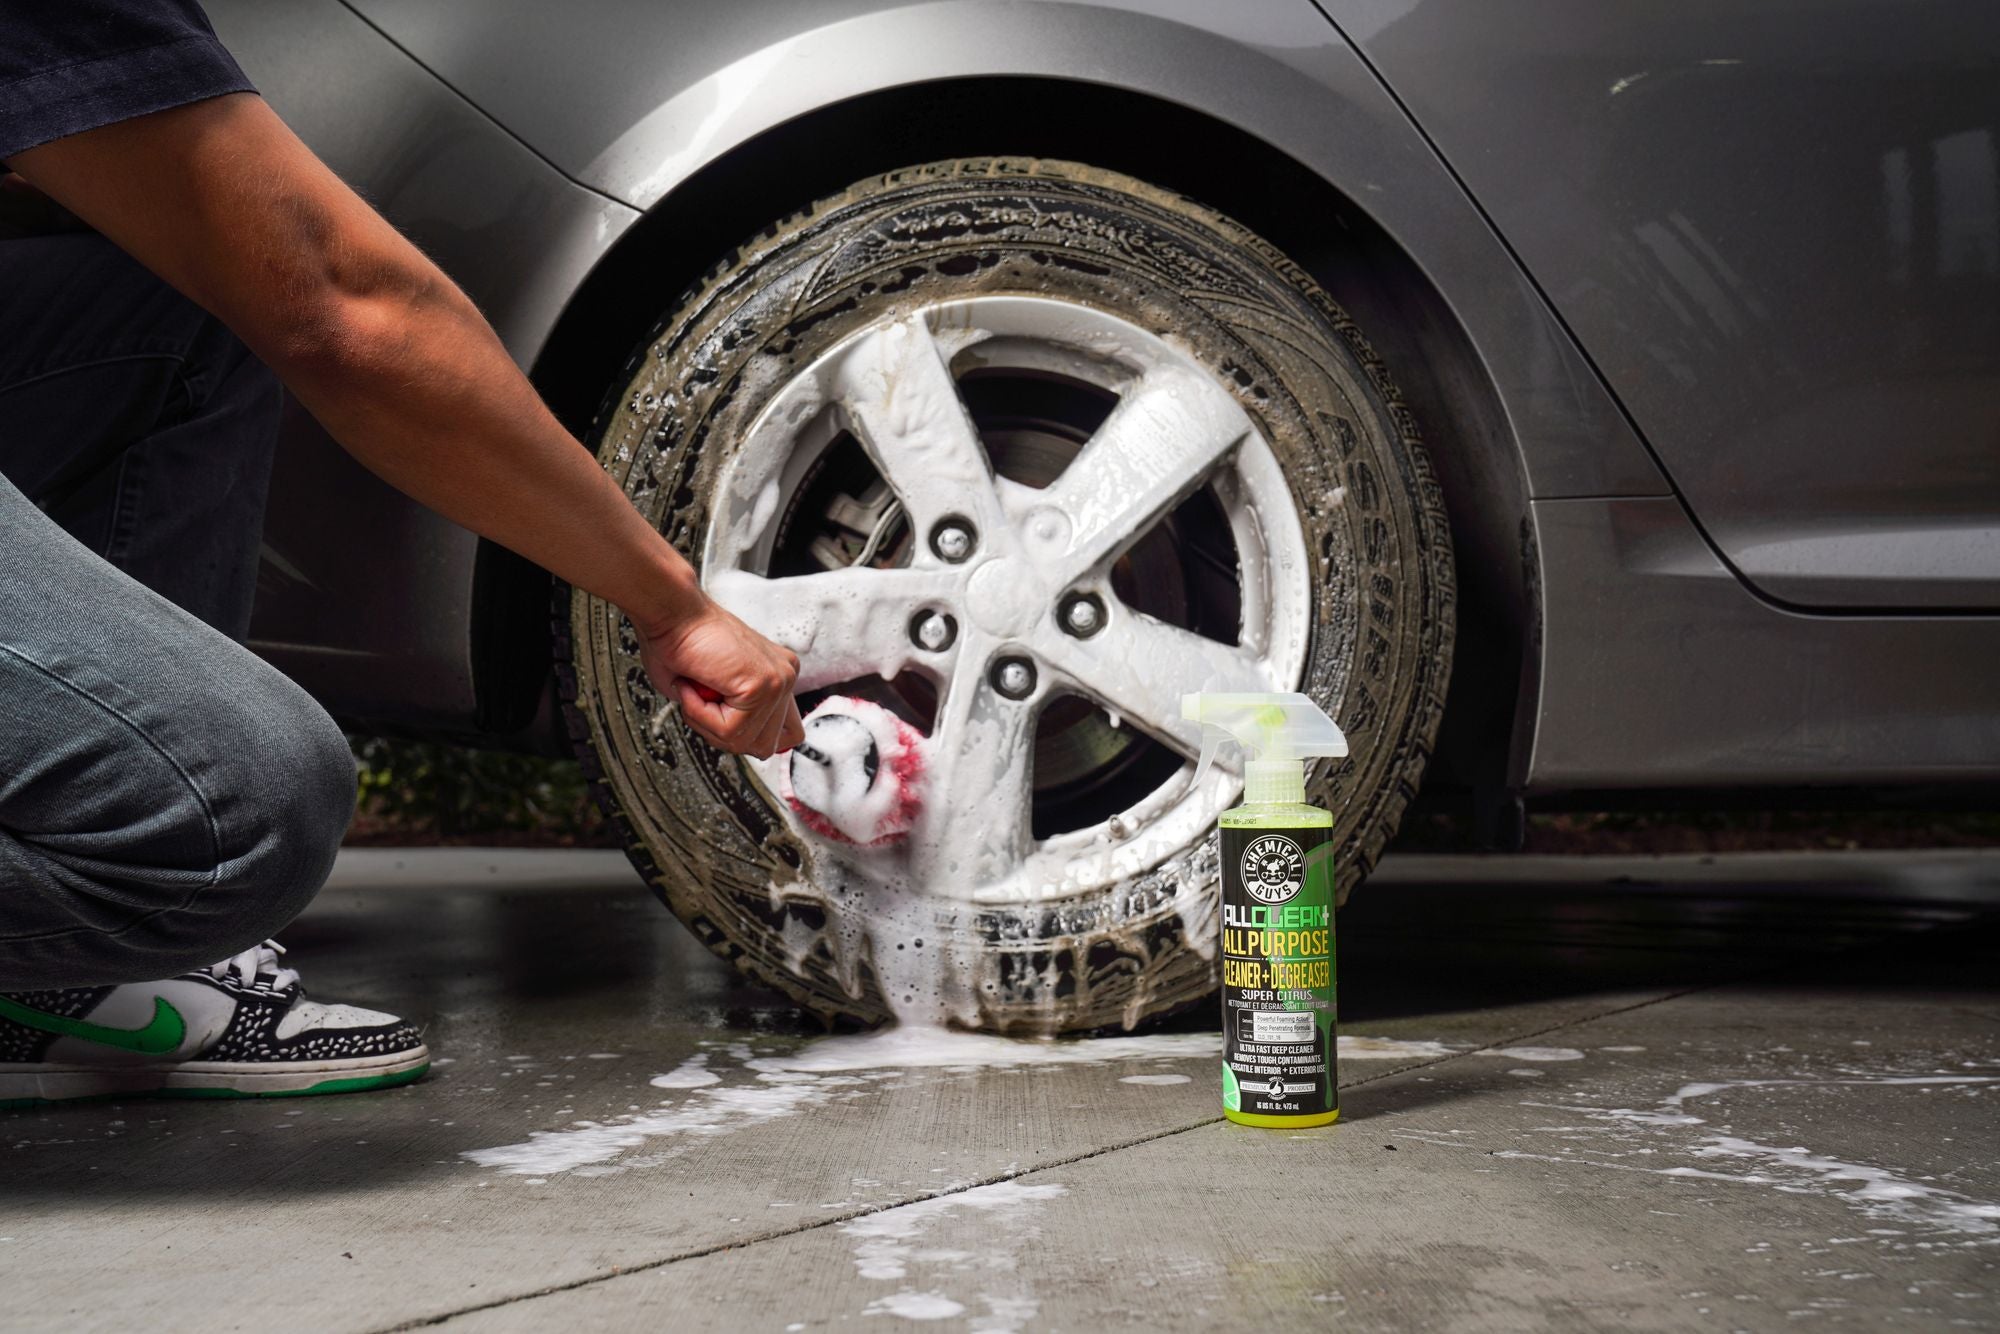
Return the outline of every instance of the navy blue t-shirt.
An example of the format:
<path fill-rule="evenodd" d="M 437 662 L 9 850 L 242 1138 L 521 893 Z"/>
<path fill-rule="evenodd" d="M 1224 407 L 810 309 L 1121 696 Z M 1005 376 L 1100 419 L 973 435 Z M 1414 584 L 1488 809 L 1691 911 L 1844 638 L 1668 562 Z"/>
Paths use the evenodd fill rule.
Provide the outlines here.
<path fill-rule="evenodd" d="M 0 0 L 0 163 L 24 149 L 107 124 L 233 92 L 255 90 L 218 38 L 195 0 Z"/>

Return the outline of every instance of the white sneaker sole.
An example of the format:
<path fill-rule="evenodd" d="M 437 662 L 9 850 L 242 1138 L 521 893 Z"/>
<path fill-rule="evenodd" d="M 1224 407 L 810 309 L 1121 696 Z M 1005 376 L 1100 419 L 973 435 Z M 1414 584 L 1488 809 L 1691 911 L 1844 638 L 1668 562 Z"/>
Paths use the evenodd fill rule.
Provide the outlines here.
<path fill-rule="evenodd" d="M 266 1097 L 357 1092 L 406 1084 L 420 1077 L 432 1061 L 428 1049 L 422 1045 L 412 1050 L 375 1057 L 321 1062 L 187 1062 L 164 1065 L 99 1066 L 39 1063 L 0 1063 L 0 1106 L 123 1096 L 208 1097 Z"/>

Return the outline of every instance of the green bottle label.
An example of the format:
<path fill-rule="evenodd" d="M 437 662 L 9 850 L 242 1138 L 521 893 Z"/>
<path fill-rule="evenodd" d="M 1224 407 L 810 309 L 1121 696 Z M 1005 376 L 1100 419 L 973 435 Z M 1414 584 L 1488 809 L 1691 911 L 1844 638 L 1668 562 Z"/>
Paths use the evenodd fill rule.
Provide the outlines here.
<path fill-rule="evenodd" d="M 1327 828 L 1283 827 L 1224 828 L 1219 831 L 1223 888 L 1222 961 L 1225 1087 L 1237 1096 L 1228 1109 L 1256 1115 L 1305 1116 L 1337 1111 L 1333 856 Z"/>

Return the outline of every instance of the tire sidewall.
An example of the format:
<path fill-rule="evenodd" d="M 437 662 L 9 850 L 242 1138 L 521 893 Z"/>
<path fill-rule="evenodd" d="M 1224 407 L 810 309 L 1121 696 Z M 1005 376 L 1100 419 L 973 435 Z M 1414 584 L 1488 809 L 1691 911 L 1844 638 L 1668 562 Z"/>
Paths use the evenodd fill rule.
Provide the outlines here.
<path fill-rule="evenodd" d="M 781 386 L 858 328 L 948 300 L 1002 293 L 1054 297 L 1107 309 L 1179 346 L 1236 396 L 1278 456 L 1307 542 L 1310 630 L 1301 688 L 1327 707 L 1350 737 L 1350 756 L 1309 770 L 1309 798 L 1335 812 L 1336 869 L 1343 895 L 1371 867 L 1413 793 L 1437 726 L 1450 663 L 1451 558 L 1441 504 L 1406 409 L 1359 330 L 1296 266 L 1252 234 L 1195 203 L 1097 169 L 1042 161 L 983 161 L 922 166 L 859 185 L 770 231 L 723 265 L 647 340 L 591 434 L 599 459 L 646 516 L 691 561 L 703 550 L 717 485 L 753 421 Z M 871 1023 L 887 1012 L 868 963 L 867 905 L 834 901 L 814 889 L 814 854 L 739 760 L 717 753 L 683 727 L 640 672 L 630 623 L 601 600 L 575 593 L 567 610 L 575 674 L 567 679 L 574 728 L 647 880 L 710 947 L 824 1015 Z M 957 1018 L 995 1029 L 1075 1030 L 1125 1024 L 1193 1002 L 1211 992 L 1216 875 L 1212 838 L 1181 852 L 1150 874 L 1060 903 L 988 909 L 939 897 L 926 903 L 944 965 L 966 973 Z"/>

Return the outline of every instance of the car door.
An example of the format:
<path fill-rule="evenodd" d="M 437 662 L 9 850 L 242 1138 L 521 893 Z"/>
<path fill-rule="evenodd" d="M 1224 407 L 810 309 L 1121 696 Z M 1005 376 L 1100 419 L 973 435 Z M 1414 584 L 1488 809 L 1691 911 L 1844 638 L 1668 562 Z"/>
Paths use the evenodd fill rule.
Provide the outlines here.
<path fill-rule="evenodd" d="M 1615 391 L 1721 556 L 1769 599 L 1808 608 L 1967 609 L 2000 607 L 2000 137 L 2000 9 L 1982 0 L 1912 4 L 1883 0 L 1653 0 L 1612 6 L 1589 0 L 1323 0 L 1323 9 L 1354 40 L 1464 181 Z"/>

